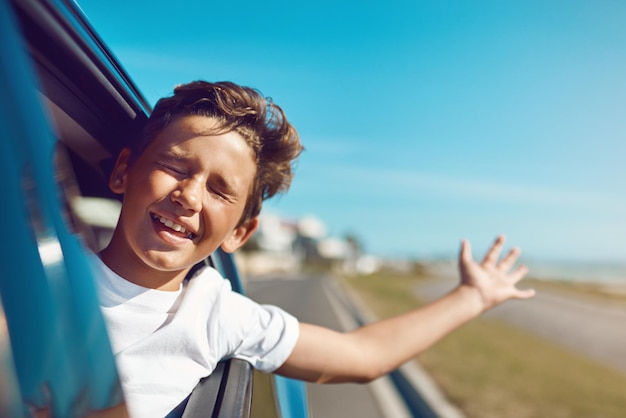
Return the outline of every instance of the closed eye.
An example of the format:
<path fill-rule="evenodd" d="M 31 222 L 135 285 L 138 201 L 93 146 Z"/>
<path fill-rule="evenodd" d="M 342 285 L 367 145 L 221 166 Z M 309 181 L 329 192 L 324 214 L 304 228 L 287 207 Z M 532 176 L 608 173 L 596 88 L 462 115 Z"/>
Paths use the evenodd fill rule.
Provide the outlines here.
<path fill-rule="evenodd" d="M 207 190 L 212 194 L 220 199 L 228 201 L 231 201 L 231 196 L 229 196 L 227 192 L 224 191 L 217 187 L 209 185 L 208 187 L 207 185 Z"/>
<path fill-rule="evenodd" d="M 219 175 L 214 174 L 209 178 L 206 186 L 208 191 L 213 195 L 228 202 L 232 202 L 236 200 L 237 195 L 235 191 L 223 177 Z"/>
<path fill-rule="evenodd" d="M 169 162 L 165 162 L 161 161 L 156 163 L 157 166 L 166 171 L 168 171 L 172 173 L 177 177 L 181 177 L 186 175 L 187 171 L 183 168 L 178 165 Z"/>

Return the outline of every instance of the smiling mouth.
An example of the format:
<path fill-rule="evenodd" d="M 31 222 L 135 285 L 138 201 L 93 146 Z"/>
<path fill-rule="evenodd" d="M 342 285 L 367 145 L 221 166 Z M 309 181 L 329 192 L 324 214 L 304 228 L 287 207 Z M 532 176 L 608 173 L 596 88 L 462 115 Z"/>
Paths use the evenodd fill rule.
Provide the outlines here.
<path fill-rule="evenodd" d="M 189 231 L 183 226 L 172 221 L 172 220 L 153 214 L 152 218 L 160 223 L 167 228 L 184 236 L 189 239 L 194 239 L 196 235 L 193 232 Z"/>

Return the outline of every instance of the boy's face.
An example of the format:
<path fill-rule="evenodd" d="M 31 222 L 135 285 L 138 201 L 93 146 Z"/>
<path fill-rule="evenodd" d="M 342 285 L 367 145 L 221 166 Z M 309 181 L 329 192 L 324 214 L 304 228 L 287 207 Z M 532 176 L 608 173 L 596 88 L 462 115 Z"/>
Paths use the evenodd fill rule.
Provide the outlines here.
<path fill-rule="evenodd" d="M 130 257 L 129 263 L 135 263 L 160 272 L 175 272 L 187 269 L 197 262 L 205 258 L 221 245 L 227 251 L 234 251 L 242 245 L 256 228 L 257 219 L 238 226 L 256 175 L 256 166 L 251 149 L 239 134 L 231 132 L 216 135 L 214 120 L 203 116 L 184 116 L 176 119 L 162 130 L 134 162 L 129 162 L 130 153 L 126 150 L 120 155 L 109 184 L 113 191 L 125 194 L 119 224 L 111 244 L 107 250 L 116 257 Z"/>

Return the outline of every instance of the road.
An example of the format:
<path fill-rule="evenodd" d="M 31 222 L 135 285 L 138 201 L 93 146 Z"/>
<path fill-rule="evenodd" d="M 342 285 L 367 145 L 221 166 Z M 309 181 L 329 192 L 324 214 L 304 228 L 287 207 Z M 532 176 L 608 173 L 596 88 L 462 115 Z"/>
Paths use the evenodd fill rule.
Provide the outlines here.
<path fill-rule="evenodd" d="M 324 279 L 319 277 L 303 277 L 296 279 L 266 278 L 249 279 L 246 284 L 248 295 L 257 302 L 277 305 L 296 316 L 300 321 L 312 323 L 328 327 L 337 330 L 343 330 L 345 325 L 337 314 L 336 308 L 322 285 Z M 381 392 L 389 389 L 380 379 L 371 384 L 333 384 L 329 385 L 307 384 L 310 410 L 312 418 L 338 418 L 355 417 L 364 418 L 399 417 L 405 414 L 405 411 L 390 412 L 390 408 L 398 407 L 381 401 Z"/>
<path fill-rule="evenodd" d="M 616 370 L 626 373 L 626 308 L 613 304 L 601 303 L 573 296 L 566 296 L 554 291 L 541 290 L 532 299 L 521 301 L 515 300 L 507 302 L 484 314 L 485 317 L 496 318 L 574 351 Z M 454 286 L 456 282 L 446 279 L 422 282 L 416 289 L 417 296 L 433 299 L 444 294 Z"/>

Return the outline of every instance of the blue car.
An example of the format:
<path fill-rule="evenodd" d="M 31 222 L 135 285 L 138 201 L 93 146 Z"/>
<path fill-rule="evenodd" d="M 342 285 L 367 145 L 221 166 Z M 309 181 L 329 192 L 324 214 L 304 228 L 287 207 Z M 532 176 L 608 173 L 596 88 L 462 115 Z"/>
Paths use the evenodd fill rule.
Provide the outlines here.
<path fill-rule="evenodd" d="M 117 153 L 142 127 L 151 111 L 150 106 L 75 4 L 68 0 L 0 0 L 0 92 L 2 200 L 0 207 L 5 233 L 0 245 L 2 272 L 0 282 L 0 417 L 42 416 L 59 417 L 82 417 L 98 412 L 125 412 L 116 366 L 98 304 L 87 254 L 107 244 L 120 204 L 108 188 L 107 178 Z M 200 382 L 187 401 L 169 415 L 188 417 L 308 417 L 308 406 L 303 382 L 254 372 L 248 364 L 238 359 L 222 362 L 212 375 Z M 204 262 L 218 268 L 238 292 L 244 291 L 231 255 L 219 251 Z"/>

